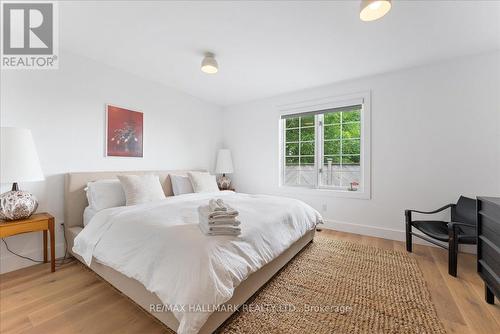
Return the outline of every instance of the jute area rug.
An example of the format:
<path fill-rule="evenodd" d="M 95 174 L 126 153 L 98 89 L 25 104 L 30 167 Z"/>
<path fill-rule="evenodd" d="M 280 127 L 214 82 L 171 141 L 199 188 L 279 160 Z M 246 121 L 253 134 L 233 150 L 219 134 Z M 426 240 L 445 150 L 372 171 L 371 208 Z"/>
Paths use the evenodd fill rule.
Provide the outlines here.
<path fill-rule="evenodd" d="M 404 252 L 382 249 L 351 242 L 333 239 L 316 235 L 314 242 L 308 246 L 297 256 L 219 329 L 218 333 L 399 333 L 445 333 L 432 302 L 422 274 L 415 260 Z"/>

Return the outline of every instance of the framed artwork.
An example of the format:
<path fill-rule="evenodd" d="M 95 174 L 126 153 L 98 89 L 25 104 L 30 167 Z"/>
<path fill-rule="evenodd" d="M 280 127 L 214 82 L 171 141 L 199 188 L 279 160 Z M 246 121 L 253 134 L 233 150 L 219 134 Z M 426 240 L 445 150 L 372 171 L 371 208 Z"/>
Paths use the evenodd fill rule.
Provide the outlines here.
<path fill-rule="evenodd" d="M 106 128 L 106 156 L 133 157 L 143 157 L 143 113 L 124 108 L 111 105 L 106 105 Z"/>

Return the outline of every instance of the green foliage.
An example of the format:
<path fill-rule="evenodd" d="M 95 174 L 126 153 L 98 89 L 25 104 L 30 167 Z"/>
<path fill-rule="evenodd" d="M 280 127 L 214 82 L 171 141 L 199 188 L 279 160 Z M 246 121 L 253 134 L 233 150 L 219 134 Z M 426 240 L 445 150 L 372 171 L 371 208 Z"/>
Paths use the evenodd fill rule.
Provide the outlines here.
<path fill-rule="evenodd" d="M 323 140 L 324 164 L 326 165 L 331 158 L 332 164 L 360 164 L 361 111 L 355 107 L 352 110 L 339 112 L 325 113 L 323 117 Z M 314 165 L 315 157 L 315 115 L 301 117 L 289 118 L 285 121 L 286 125 L 285 140 L 286 144 L 285 153 L 285 162 L 287 166 L 300 165 Z"/>
<path fill-rule="evenodd" d="M 324 155 L 339 155 L 340 153 L 340 140 L 335 140 L 331 141 L 324 141 Z"/>
<path fill-rule="evenodd" d="M 356 139 L 353 139 L 349 140 L 343 140 L 342 145 L 342 153 L 345 154 L 360 154 L 360 140 Z"/>
<path fill-rule="evenodd" d="M 360 123 L 350 123 L 346 124 L 342 124 L 342 137 L 345 138 L 360 138 Z"/>
<path fill-rule="evenodd" d="M 340 164 L 341 158 L 341 157 L 337 155 L 335 156 L 329 156 L 325 155 L 324 158 L 324 164 L 327 165 L 329 160 L 331 160 L 333 165 L 337 164 Z"/>
<path fill-rule="evenodd" d="M 315 139 L 315 128 L 313 127 L 309 127 L 307 128 L 301 128 L 300 135 L 300 140 L 303 141 L 314 141 Z"/>
<path fill-rule="evenodd" d="M 303 155 L 314 155 L 314 142 L 306 142 L 300 144 L 300 154 Z"/>
<path fill-rule="evenodd" d="M 352 122 L 359 122 L 361 114 L 360 111 L 354 111 L 350 112 L 342 112 L 342 121 L 343 123 Z"/>
<path fill-rule="evenodd" d="M 299 127 L 299 118 L 297 117 L 295 118 L 290 118 L 286 119 L 286 128 L 295 128 Z"/>
<path fill-rule="evenodd" d="M 300 164 L 303 165 L 314 165 L 314 156 L 309 156 L 307 157 L 301 157 L 300 160 Z"/>
<path fill-rule="evenodd" d="M 299 140 L 299 130 L 298 128 L 296 129 L 286 130 L 286 142 L 298 142 Z"/>
<path fill-rule="evenodd" d="M 300 155 L 314 155 L 314 143 L 300 143 Z"/>
<path fill-rule="evenodd" d="M 339 139 L 340 137 L 341 132 L 340 129 L 340 124 L 336 125 L 328 125 L 324 126 L 324 140 Z"/>
<path fill-rule="evenodd" d="M 359 164 L 360 162 L 360 157 L 359 155 L 351 156 L 347 156 L 343 155 L 342 158 L 342 164 Z"/>
<path fill-rule="evenodd" d="M 326 125 L 333 124 L 337 124 L 341 123 L 341 113 L 339 112 L 335 112 L 331 113 L 328 113 L 324 114 L 324 124 Z"/>
<path fill-rule="evenodd" d="M 287 143 L 286 146 L 286 156 L 292 156 L 299 155 L 299 144 L 297 143 Z"/>

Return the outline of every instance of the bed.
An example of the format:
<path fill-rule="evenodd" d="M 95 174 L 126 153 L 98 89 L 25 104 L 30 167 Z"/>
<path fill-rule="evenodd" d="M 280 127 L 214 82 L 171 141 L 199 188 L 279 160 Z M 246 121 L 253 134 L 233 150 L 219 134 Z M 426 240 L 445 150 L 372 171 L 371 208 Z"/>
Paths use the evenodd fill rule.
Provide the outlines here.
<path fill-rule="evenodd" d="M 270 219 L 269 205 L 274 203 L 285 212 L 297 210 L 297 213 L 289 214 L 283 224 L 272 224 L 283 230 L 276 230 L 275 234 L 285 234 L 279 237 L 285 240 L 282 245 L 275 246 L 270 232 L 261 231 L 263 237 L 257 238 L 261 244 L 272 241 L 274 254 L 268 249 L 264 249 L 257 258 L 264 257 L 266 261 L 249 266 L 255 260 L 247 259 L 242 250 L 250 249 L 250 243 L 242 232 L 242 242 L 231 240 L 218 241 L 217 237 L 202 237 L 200 230 L 196 231 L 196 216 L 192 213 L 195 207 L 215 194 L 191 194 L 173 197 L 172 188 L 169 175 L 186 175 L 188 171 L 138 171 L 116 172 L 98 172 L 70 173 L 65 176 L 65 233 L 69 252 L 95 272 L 172 330 L 182 333 L 212 333 L 236 310 L 235 306 L 241 305 L 255 293 L 303 248 L 313 240 L 316 224 L 322 219 L 317 212 L 305 204 L 295 200 L 280 198 L 222 192 L 218 195 L 244 211 L 240 214 L 252 223 L 242 220 L 242 231 L 254 229 L 252 217 L 260 218 L 261 214 L 252 208 L 253 203 L 258 203 L 267 214 L 261 220 L 265 221 Z M 193 289 L 180 285 L 173 289 L 178 282 L 170 280 L 171 284 L 163 284 L 162 289 L 155 289 L 144 268 L 154 268 L 170 275 L 174 275 L 165 263 L 171 263 L 181 256 L 173 256 L 174 252 L 166 252 L 162 249 L 160 260 L 155 260 L 158 265 L 135 269 L 134 273 L 128 264 L 119 265 L 107 260 L 117 248 L 123 247 L 123 253 L 134 251 L 134 242 L 116 243 L 127 235 L 124 231 L 132 229 L 139 239 L 138 225 L 133 220 L 143 214 L 147 217 L 154 217 L 154 212 L 180 212 L 178 219 L 186 221 L 181 227 L 188 230 L 185 244 L 194 243 L 189 249 L 204 248 L 203 243 L 212 244 L 217 243 L 214 249 L 223 251 L 220 261 L 215 261 L 219 266 L 228 262 L 228 256 L 236 257 L 247 266 L 229 268 L 233 264 L 227 264 L 226 285 L 220 283 L 213 289 L 222 291 L 229 283 L 234 285 L 224 299 L 220 299 L 220 292 L 209 294 L 205 301 L 221 301 L 221 307 L 209 311 L 192 309 L 188 312 L 163 308 L 158 311 L 158 305 L 169 305 L 167 295 L 171 293 L 180 295 L 177 300 L 193 300 L 193 295 L 182 298 L 183 289 L 189 291 Z M 154 203 L 142 206 L 117 208 L 105 213 L 97 214 L 89 225 L 83 230 L 83 214 L 87 201 L 84 189 L 88 182 L 116 177 L 116 175 L 146 173 L 158 175 L 167 199 L 161 203 Z M 89 235 L 95 240 L 93 252 L 87 253 L 80 251 L 74 252 L 73 247 L 77 238 L 77 249 L 81 249 L 82 240 L 91 239 Z M 153 240 L 147 247 L 167 247 L 183 236 L 181 232 L 162 245 L 154 246 Z M 100 236 L 91 235 L 92 223 L 94 228 L 103 224 L 108 224 Z M 152 229 L 155 225 L 145 218 L 147 229 Z M 198 253 L 185 258 L 190 259 L 202 253 Z M 179 252 L 183 252 L 182 247 L 176 246 Z M 239 272 L 235 275 L 231 274 L 231 270 Z M 222 278 L 217 277 L 213 280 L 217 282 Z M 193 266 L 194 270 L 207 270 L 203 268 L 197 269 Z M 141 265 L 146 261 L 139 259 Z M 221 272 L 221 267 L 214 271 Z M 266 211 L 265 203 L 269 203 Z M 259 235 L 256 231 L 251 235 Z"/>

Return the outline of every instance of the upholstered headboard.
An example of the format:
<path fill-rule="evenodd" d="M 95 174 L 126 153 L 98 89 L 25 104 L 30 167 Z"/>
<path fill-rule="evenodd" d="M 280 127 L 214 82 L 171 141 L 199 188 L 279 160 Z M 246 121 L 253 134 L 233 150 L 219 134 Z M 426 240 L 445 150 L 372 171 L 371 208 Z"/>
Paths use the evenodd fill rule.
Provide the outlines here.
<path fill-rule="evenodd" d="M 117 175 L 144 174 L 153 174 L 158 175 L 166 196 L 173 196 L 171 181 L 169 176 L 170 174 L 179 175 L 186 175 L 188 171 L 106 171 L 104 172 L 89 172 L 69 173 L 65 175 L 64 214 L 64 220 L 65 226 L 69 228 L 77 226 L 83 227 L 83 212 L 88 203 L 84 188 L 86 187 L 88 182 L 104 179 L 116 178 Z"/>

